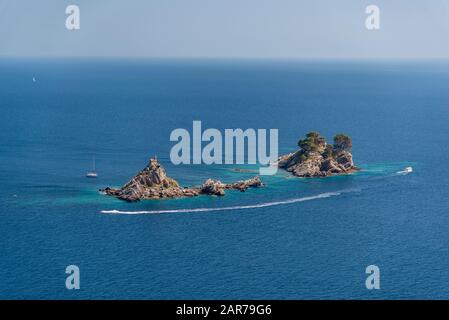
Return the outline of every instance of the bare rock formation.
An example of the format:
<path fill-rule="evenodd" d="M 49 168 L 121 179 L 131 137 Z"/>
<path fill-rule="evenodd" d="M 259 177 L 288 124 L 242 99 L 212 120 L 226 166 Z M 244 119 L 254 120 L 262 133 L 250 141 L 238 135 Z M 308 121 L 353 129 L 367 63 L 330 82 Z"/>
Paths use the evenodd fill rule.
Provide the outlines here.
<path fill-rule="evenodd" d="M 200 189 L 200 194 L 216 195 L 221 196 L 225 195 L 225 189 L 234 189 L 238 190 L 242 192 L 249 188 L 255 188 L 263 186 L 263 185 L 258 175 L 256 177 L 246 180 L 230 184 L 225 184 L 218 180 L 209 179 L 204 182 Z"/>
<path fill-rule="evenodd" d="M 200 195 L 198 194 L 225 196 L 225 189 L 235 189 L 243 191 L 251 187 L 258 187 L 262 186 L 262 182 L 258 176 L 251 179 L 230 184 L 225 184 L 218 180 L 207 179 L 199 188 L 194 187 L 188 188 L 181 187 L 177 181 L 172 178 L 168 177 L 165 170 L 155 157 L 150 159 L 149 164 L 141 171 L 122 187 L 118 189 L 108 187 L 99 191 L 110 196 L 114 196 L 122 200 L 131 201 L 136 201 L 146 199 L 158 199 L 171 198 L 192 197 Z"/>

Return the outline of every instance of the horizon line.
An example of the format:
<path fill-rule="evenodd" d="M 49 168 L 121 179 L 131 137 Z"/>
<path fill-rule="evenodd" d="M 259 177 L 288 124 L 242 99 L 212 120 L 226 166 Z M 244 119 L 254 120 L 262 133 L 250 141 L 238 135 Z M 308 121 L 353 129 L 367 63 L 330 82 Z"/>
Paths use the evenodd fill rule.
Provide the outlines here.
<path fill-rule="evenodd" d="M 344 62 L 355 61 L 379 62 L 386 61 L 402 62 L 423 61 L 449 61 L 449 57 L 243 57 L 233 56 L 229 57 L 209 56 L 168 56 L 164 57 L 160 56 L 120 56 L 84 55 L 4 55 L 0 55 L 0 59 L 106 59 L 129 60 L 133 59 L 144 60 L 213 60 L 248 61 L 324 61 L 340 61 Z"/>

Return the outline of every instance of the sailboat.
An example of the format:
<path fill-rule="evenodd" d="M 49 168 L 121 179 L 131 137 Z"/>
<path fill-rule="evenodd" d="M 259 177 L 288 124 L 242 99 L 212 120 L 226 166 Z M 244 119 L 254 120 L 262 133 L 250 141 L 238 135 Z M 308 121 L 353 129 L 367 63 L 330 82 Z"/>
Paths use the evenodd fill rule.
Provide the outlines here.
<path fill-rule="evenodd" d="M 93 158 L 93 170 L 89 172 L 87 172 L 86 177 L 89 178 L 97 178 L 98 176 L 98 175 L 95 169 L 95 158 Z"/>

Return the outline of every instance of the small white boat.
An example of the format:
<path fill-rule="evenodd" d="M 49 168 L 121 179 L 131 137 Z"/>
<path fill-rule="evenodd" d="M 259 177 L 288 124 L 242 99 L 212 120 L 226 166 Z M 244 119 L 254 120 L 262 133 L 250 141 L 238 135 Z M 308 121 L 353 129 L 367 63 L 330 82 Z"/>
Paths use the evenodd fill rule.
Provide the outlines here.
<path fill-rule="evenodd" d="M 409 173 L 412 173 L 413 172 L 413 168 L 411 167 L 407 167 L 405 168 L 404 169 L 404 170 L 396 172 L 398 173 L 396 174 L 400 174 L 405 175 Z"/>
<path fill-rule="evenodd" d="M 86 176 L 88 178 L 97 178 L 98 176 L 98 174 L 95 169 L 95 158 L 93 158 L 93 170 L 87 173 Z"/>

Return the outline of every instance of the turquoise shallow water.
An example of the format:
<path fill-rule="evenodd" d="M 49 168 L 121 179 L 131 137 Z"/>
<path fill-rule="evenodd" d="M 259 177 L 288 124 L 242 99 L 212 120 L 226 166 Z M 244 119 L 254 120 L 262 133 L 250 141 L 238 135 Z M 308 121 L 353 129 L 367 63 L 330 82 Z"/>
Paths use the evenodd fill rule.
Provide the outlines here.
<path fill-rule="evenodd" d="M 447 128 L 449 117 L 449 65 L 442 63 L 408 63 L 314 62 L 163 60 L 39 60 L 5 59 L 0 61 L 0 171 L 0 223 L 0 298 L 211 298 L 305 298 L 309 299 L 338 298 L 448 298 L 449 282 L 444 274 L 449 266 L 448 206 L 449 202 Z M 320 179 L 295 179 L 280 171 L 275 177 L 263 177 L 265 188 L 243 192 L 230 191 L 224 198 L 213 197 L 128 203 L 100 195 L 97 190 L 108 185 L 119 186 L 144 167 L 150 156 L 156 154 L 170 175 L 185 185 L 198 184 L 210 177 L 230 182 L 254 175 L 232 171 L 232 166 L 174 166 L 169 162 L 170 132 L 176 128 L 191 128 L 193 120 L 202 120 L 204 128 L 279 128 L 280 153 L 292 152 L 299 137 L 310 130 L 318 130 L 330 140 L 335 133 L 345 132 L 352 136 L 354 160 L 363 170 L 353 175 Z M 65 266 L 77 264 L 81 270 L 81 291 L 65 290 Z M 365 268 L 372 263 L 381 268 L 381 291 L 365 290 Z M 85 172 L 90 169 L 92 156 L 96 157 L 99 179 L 85 179 Z M 415 172 L 405 175 L 396 173 L 411 165 Z M 115 210 L 140 214 L 111 214 L 104 211 Z"/>

